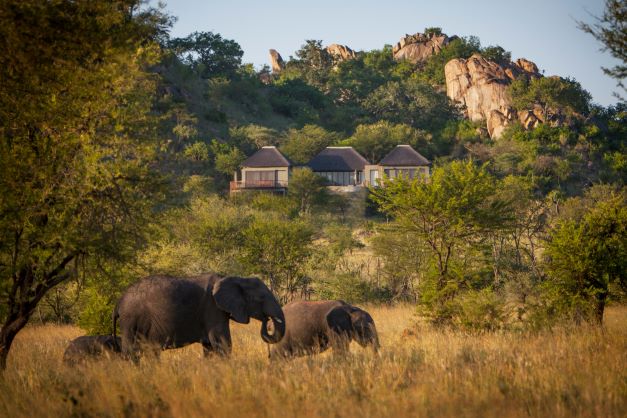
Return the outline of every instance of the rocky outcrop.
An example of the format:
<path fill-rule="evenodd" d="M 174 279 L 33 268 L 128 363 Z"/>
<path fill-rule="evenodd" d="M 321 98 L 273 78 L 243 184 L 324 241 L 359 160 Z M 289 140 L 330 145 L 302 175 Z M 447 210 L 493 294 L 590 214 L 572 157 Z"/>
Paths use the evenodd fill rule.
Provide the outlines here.
<path fill-rule="evenodd" d="M 533 78 L 541 76 L 536 65 L 532 62 L 521 58 L 515 62 L 503 65 L 487 60 L 479 54 L 475 54 L 468 59 L 454 59 L 445 64 L 445 70 L 447 94 L 451 99 L 465 107 L 466 116 L 473 121 L 486 120 L 489 137 L 498 138 L 507 126 L 517 119 L 526 127 L 531 128 L 542 122 L 536 109 L 518 114 L 512 107 L 507 88 L 514 79 L 521 77 Z"/>
<path fill-rule="evenodd" d="M 269 52 L 271 61 L 271 65 L 273 73 L 278 73 L 282 71 L 285 67 L 285 63 L 280 54 L 274 49 L 270 49 Z"/>
<path fill-rule="evenodd" d="M 331 44 L 325 48 L 326 52 L 336 61 L 343 61 L 353 59 L 356 57 L 356 53 L 352 49 L 347 46 L 338 44 Z"/>
<path fill-rule="evenodd" d="M 424 61 L 434 54 L 438 54 L 448 43 L 457 38 L 456 36 L 450 38 L 444 34 L 432 34 L 431 36 L 420 33 L 412 35 L 405 35 L 393 48 L 393 57 L 397 60 L 407 60 L 415 64 Z"/>

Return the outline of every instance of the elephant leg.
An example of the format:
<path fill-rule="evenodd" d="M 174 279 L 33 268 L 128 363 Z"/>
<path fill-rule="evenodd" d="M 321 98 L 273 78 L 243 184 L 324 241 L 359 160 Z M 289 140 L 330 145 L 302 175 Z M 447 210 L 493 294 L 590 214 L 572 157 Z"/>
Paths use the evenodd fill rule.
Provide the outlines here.
<path fill-rule="evenodd" d="M 202 342 L 204 355 L 216 354 L 222 356 L 226 356 L 230 355 L 232 348 L 232 344 L 230 330 L 227 322 L 227 325 L 218 329 L 214 329 L 209 332 L 208 340 Z"/>
<path fill-rule="evenodd" d="M 125 359 L 133 361 L 133 363 L 138 364 L 140 356 L 140 349 L 137 337 L 134 330 L 130 329 L 122 329 L 121 343 L 122 353 Z"/>
<path fill-rule="evenodd" d="M 204 357 L 207 357 L 215 355 L 224 356 L 228 354 L 229 353 L 224 353 L 224 352 L 221 346 L 214 341 L 213 344 L 210 340 L 206 339 L 208 340 L 203 340 L 201 343 L 203 347 L 203 353 Z"/>

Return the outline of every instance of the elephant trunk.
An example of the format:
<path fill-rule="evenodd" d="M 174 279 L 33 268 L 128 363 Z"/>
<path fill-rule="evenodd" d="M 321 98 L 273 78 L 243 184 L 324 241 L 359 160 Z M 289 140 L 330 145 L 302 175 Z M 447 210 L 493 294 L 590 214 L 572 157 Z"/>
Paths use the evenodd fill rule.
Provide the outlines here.
<path fill-rule="evenodd" d="M 261 336 L 264 342 L 271 344 L 275 344 L 279 342 L 283 337 L 285 333 L 285 321 L 283 316 L 279 317 L 271 316 L 270 318 L 272 321 L 273 330 L 272 334 L 269 333 L 268 328 L 268 318 L 262 320 L 261 331 Z"/>

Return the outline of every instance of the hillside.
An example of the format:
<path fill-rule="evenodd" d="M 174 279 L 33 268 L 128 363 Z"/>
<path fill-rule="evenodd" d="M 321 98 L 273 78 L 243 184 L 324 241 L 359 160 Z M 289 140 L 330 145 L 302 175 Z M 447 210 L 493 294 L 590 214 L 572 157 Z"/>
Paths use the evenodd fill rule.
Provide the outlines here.
<path fill-rule="evenodd" d="M 577 195 L 585 187 L 596 182 L 624 182 L 627 173 L 624 161 L 625 113 L 622 107 L 605 109 L 593 104 L 588 93 L 576 80 L 554 76 L 544 76 L 535 63 L 523 58 L 512 60 L 510 53 L 500 46 L 483 47 L 476 37 L 447 36 L 438 28 L 426 28 L 424 32 L 404 36 L 394 46 L 386 45 L 381 50 L 355 51 L 344 45 L 333 44 L 325 47 L 319 41 L 307 40 L 295 57 L 285 62 L 277 51 L 270 50 L 271 67 L 256 71 L 249 65 L 233 65 L 230 69 L 208 74 L 202 60 L 202 41 L 188 43 L 185 50 L 176 47 L 177 39 L 169 42 L 174 46 L 157 70 L 163 78 L 159 106 L 169 118 L 161 133 L 171 138 L 170 157 L 176 159 L 179 171 L 206 175 L 218 180 L 218 191 L 242 158 L 264 145 L 278 145 L 288 156 L 306 160 L 327 145 L 347 143 L 366 155 L 372 146 L 381 146 L 383 154 L 399 143 L 410 143 L 429 159 L 439 161 L 469 157 L 481 162 L 490 162 L 490 170 L 499 177 L 511 174 L 533 177 L 537 191 L 544 194 L 557 190 L 568 195 Z M 198 159 L 191 151 L 193 147 L 208 149 L 205 162 L 199 165 L 185 157 L 184 149 L 190 149 L 191 160 Z M 235 56 L 210 58 L 231 62 L 242 56 L 237 45 Z M 307 155 L 295 155 L 294 149 L 307 149 Z M 222 143 L 222 147 L 210 146 L 213 138 Z M 215 154 L 228 154 L 229 158 L 220 158 Z M 236 44 L 220 38 L 219 42 Z M 216 157 L 223 162 L 216 167 Z"/>

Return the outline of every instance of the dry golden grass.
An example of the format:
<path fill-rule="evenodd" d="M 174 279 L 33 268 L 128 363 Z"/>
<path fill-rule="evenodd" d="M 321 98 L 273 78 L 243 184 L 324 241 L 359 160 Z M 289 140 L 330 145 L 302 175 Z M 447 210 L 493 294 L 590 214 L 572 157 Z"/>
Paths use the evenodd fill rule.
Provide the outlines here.
<path fill-rule="evenodd" d="M 77 416 L 272 417 L 447 417 L 507 417 L 530 416 L 569 417 L 574 416 L 627 417 L 627 307 L 608 309 L 605 330 L 586 328 L 529 334 L 507 333 L 473 335 L 457 332 L 442 332 L 425 328 L 410 335 L 402 333 L 414 320 L 412 307 L 372 307 L 371 312 L 379 328 L 383 350 L 378 356 L 353 344 L 351 356 L 339 357 L 328 353 L 315 357 L 269 363 L 267 349 L 258 335 L 259 323 L 233 327 L 234 352 L 229 360 L 203 359 L 199 345 L 163 353 L 161 360 L 145 360 L 138 366 L 119 360 L 101 360 L 74 368 L 66 367 L 60 359 L 67 342 L 82 333 L 77 327 L 32 326 L 22 332 L 15 343 L 5 375 L 0 377 L 0 416 L 13 417 Z"/>

